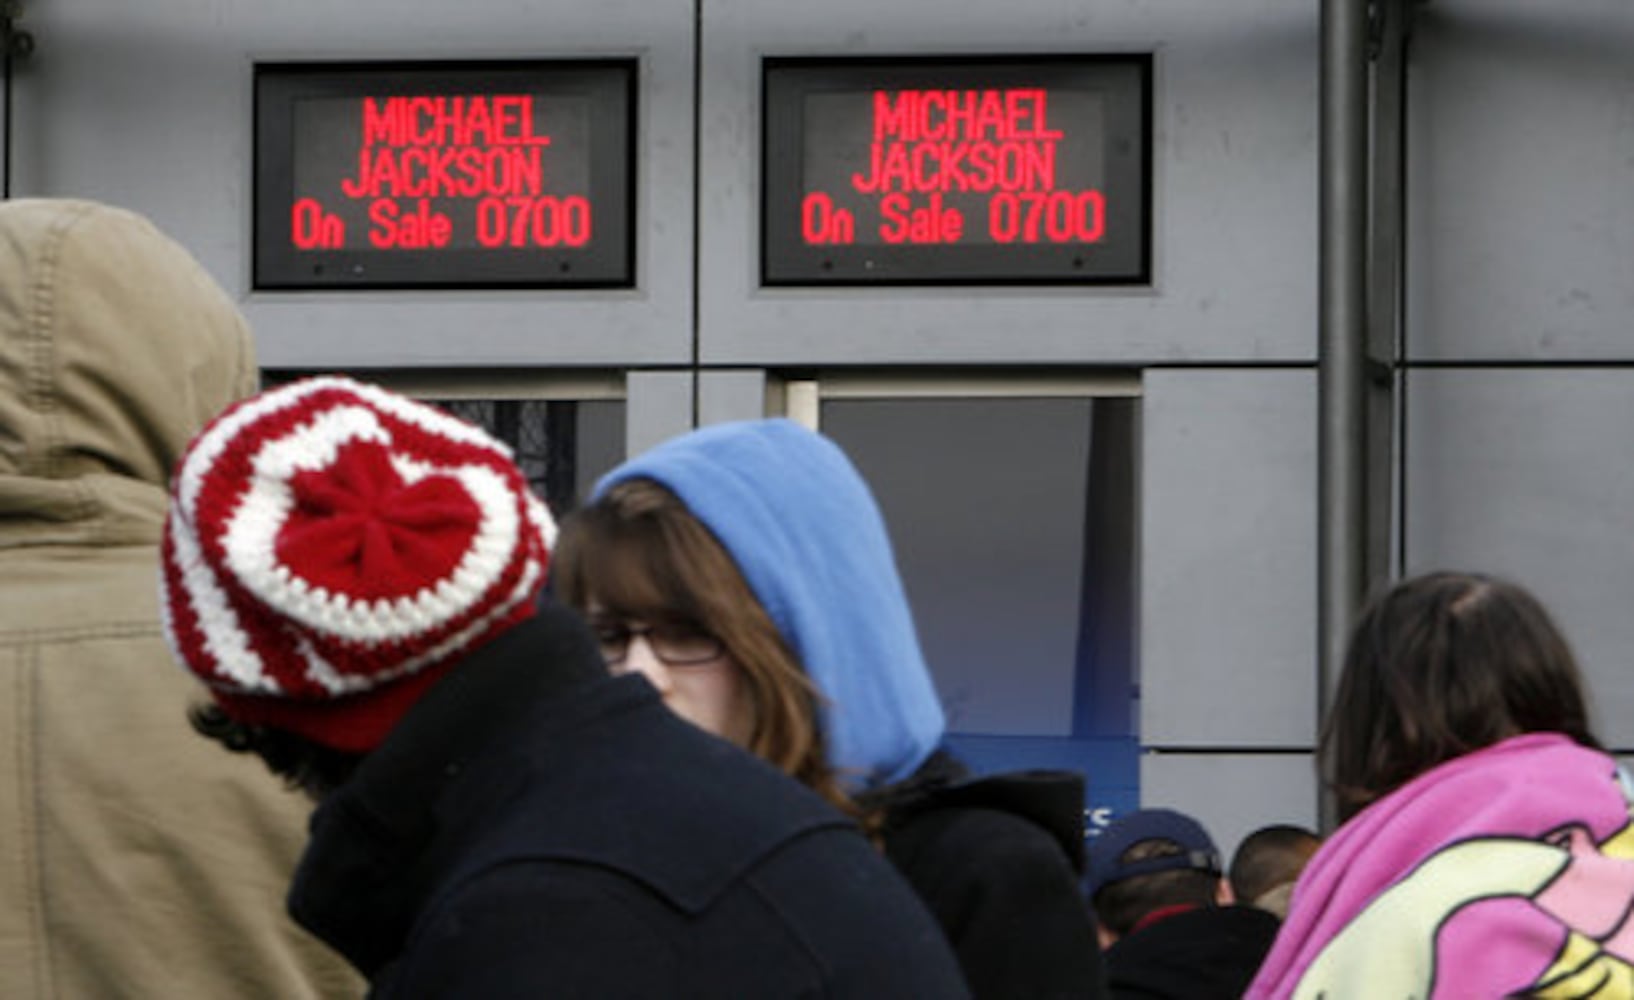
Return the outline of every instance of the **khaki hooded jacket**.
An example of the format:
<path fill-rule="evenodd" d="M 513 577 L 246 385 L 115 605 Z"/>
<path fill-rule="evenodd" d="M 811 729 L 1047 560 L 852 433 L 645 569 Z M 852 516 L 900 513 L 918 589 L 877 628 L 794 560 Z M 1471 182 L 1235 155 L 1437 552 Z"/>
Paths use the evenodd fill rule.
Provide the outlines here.
<path fill-rule="evenodd" d="M 360 979 L 289 920 L 283 902 L 311 809 L 253 758 L 229 753 L 190 730 L 185 711 L 202 693 L 174 660 L 161 636 L 157 555 L 170 470 L 189 439 L 226 404 L 253 391 L 257 373 L 248 328 L 230 299 L 185 251 L 135 214 L 83 201 L 28 199 L 0 203 L 0 685 L 0 998 L 33 998 L 290 998 L 359 996 Z"/>

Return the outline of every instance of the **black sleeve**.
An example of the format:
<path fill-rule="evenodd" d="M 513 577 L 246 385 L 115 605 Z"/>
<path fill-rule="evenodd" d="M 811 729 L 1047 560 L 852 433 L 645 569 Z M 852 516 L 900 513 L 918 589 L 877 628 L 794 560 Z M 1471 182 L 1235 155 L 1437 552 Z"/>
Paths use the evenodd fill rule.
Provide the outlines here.
<path fill-rule="evenodd" d="M 377 981 L 371 996 L 380 1000 L 477 1000 L 505 1000 L 542 997 L 620 1000 L 668 995 L 679 976 L 673 939 L 667 932 L 674 912 L 638 885 L 602 869 L 561 863 L 519 863 L 495 868 L 471 880 L 440 901 L 418 922 L 403 956 L 386 981 Z"/>

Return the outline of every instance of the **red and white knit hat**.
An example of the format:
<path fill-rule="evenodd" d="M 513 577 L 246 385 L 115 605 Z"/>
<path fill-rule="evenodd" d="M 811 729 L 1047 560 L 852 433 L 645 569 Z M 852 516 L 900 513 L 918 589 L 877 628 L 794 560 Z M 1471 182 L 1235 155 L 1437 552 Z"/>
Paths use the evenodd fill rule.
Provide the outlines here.
<path fill-rule="evenodd" d="M 163 542 L 162 596 L 167 640 L 182 663 L 206 683 L 225 712 L 241 722 L 285 729 L 339 750 L 365 751 L 379 744 L 404 712 L 463 655 L 534 611 L 554 539 L 555 524 L 516 466 L 507 447 L 480 429 L 433 407 L 344 377 L 319 377 L 267 391 L 225 411 L 193 440 L 177 468 Z"/>

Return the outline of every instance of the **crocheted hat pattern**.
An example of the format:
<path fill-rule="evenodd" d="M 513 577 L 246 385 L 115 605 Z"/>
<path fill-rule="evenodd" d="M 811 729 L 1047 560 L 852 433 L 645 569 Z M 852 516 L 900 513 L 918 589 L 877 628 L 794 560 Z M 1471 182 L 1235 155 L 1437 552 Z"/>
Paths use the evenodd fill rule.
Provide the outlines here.
<path fill-rule="evenodd" d="M 343 377 L 328 376 L 292 383 L 246 400 L 220 414 L 191 444 L 177 467 L 162 546 L 162 601 L 166 637 L 179 660 L 205 683 L 228 715 L 244 723 L 282 728 L 343 751 L 365 751 L 379 744 L 405 710 L 463 655 L 532 612 L 544 578 L 556 526 L 503 445 L 480 429 L 429 405 Z"/>

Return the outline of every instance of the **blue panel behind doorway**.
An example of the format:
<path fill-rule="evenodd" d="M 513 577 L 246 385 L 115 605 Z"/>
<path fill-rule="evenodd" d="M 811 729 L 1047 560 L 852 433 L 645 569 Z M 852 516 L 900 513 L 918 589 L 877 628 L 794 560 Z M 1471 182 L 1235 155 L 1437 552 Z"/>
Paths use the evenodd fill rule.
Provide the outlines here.
<path fill-rule="evenodd" d="M 1137 493 L 1134 468 L 1138 399 L 1064 398 L 830 400 L 822 408 L 822 430 L 844 446 L 874 490 L 886 515 L 925 651 L 949 716 L 949 745 L 980 773 L 1032 768 L 1073 769 L 1087 778 L 1086 835 L 1138 804 L 1135 560 Z"/>

